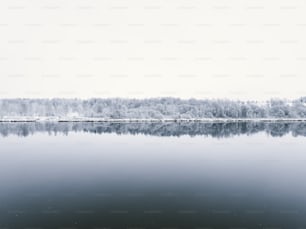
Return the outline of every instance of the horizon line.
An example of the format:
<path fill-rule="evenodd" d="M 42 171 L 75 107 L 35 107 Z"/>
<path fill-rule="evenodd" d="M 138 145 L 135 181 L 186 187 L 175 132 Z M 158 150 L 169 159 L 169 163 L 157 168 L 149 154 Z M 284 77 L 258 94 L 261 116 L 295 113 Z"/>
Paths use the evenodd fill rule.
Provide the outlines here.
<path fill-rule="evenodd" d="M 122 97 L 118 96 L 108 97 L 101 97 L 97 96 L 89 97 L 83 98 L 85 97 L 0 97 L 0 100 L 54 100 L 58 99 L 65 100 L 80 100 L 82 101 L 96 99 L 100 99 L 105 100 L 109 99 L 134 100 L 143 100 L 164 99 L 178 99 L 183 101 L 194 100 L 200 101 L 207 100 L 233 101 L 250 102 L 248 101 L 257 102 L 265 102 L 273 100 L 275 100 L 292 101 L 300 99 L 305 99 L 306 101 L 306 95 L 302 96 L 298 96 L 294 98 L 278 97 L 272 97 L 265 99 L 250 99 L 240 98 L 242 99 L 237 98 L 215 97 L 196 98 L 194 97 L 185 98 L 176 96 L 165 96 L 145 97 L 141 98 L 137 97 Z"/>

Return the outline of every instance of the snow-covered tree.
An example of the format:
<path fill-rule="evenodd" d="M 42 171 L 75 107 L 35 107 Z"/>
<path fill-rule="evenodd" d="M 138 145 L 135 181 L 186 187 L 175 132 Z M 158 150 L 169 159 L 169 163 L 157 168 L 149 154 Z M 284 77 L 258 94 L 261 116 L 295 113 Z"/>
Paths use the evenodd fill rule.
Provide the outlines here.
<path fill-rule="evenodd" d="M 246 101 L 235 101 L 222 99 L 212 100 L 200 100 L 192 99 L 186 100 L 175 98 L 132 99 L 122 99 L 118 98 L 108 99 L 95 98 L 86 100 L 76 99 L 62 99 L 58 98 L 52 99 L 0 99 L 0 118 L 7 117 L 38 117 L 42 116 L 55 117 L 69 117 L 73 116 L 106 118 L 119 119 L 177 119 L 181 118 L 186 119 L 209 118 L 264 118 L 268 117 L 275 118 L 306 118 L 306 96 L 292 101 L 277 99 L 273 99 L 266 102 Z"/>

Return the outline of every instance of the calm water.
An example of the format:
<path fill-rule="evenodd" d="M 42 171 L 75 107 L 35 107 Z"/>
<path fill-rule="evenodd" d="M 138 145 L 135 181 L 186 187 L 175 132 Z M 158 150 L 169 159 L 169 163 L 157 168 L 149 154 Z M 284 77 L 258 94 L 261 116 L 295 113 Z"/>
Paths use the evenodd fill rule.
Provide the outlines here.
<path fill-rule="evenodd" d="M 88 123 L 0 123 L 0 228 L 7 228 L 291 228 L 306 228 L 306 123 L 163 123 L 148 124 L 142 123 L 130 124 Z"/>

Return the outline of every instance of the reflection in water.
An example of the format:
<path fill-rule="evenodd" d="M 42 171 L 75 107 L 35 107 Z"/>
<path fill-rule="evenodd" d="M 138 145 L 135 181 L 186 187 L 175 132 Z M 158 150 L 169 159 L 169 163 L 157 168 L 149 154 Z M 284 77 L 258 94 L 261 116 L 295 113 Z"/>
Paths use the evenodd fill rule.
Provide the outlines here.
<path fill-rule="evenodd" d="M 260 132 L 264 132 L 272 136 L 283 136 L 290 133 L 294 136 L 306 136 L 306 122 L 241 122 L 219 123 L 187 122 L 160 122 L 154 123 L 143 122 L 137 123 L 125 122 L 121 123 L 99 122 L 38 122 L 18 123 L 20 122 L 10 123 L 2 122 L 0 125 L 0 132 L 1 136 L 7 136 L 11 134 L 22 136 L 27 136 L 35 133 L 36 132 L 47 132 L 50 134 L 62 133 L 67 134 L 70 132 L 87 132 L 99 134 L 105 133 L 128 134 L 134 135 L 139 134 L 158 136 L 180 136 L 184 135 L 195 136 L 197 135 L 210 136 L 218 138 L 229 137 L 243 134 L 248 135 Z"/>
<path fill-rule="evenodd" d="M 306 185 L 304 177 L 306 173 L 305 137 L 293 137 L 288 134 L 305 136 L 305 123 L 261 123 L 247 122 L 245 123 L 1 123 L 0 128 L 1 134 L 6 137 L 0 139 L 0 228 L 28 229 L 32 228 L 49 229 L 80 228 L 103 229 L 153 229 L 158 228 L 193 229 L 274 228 L 283 229 L 306 228 Z M 38 132 L 48 132 L 56 137 L 37 134 L 27 138 L 12 136 L 28 136 Z M 150 135 L 165 136 L 181 136 L 180 138 L 166 137 L 154 137 Z M 252 134 L 265 131 L 269 136 Z M 239 136 L 235 138 L 224 138 L 235 135 Z M 220 139 L 201 137 L 212 136 Z M 269 135 L 283 137 L 270 138 Z M 118 133 L 112 135 L 100 133 Z"/>

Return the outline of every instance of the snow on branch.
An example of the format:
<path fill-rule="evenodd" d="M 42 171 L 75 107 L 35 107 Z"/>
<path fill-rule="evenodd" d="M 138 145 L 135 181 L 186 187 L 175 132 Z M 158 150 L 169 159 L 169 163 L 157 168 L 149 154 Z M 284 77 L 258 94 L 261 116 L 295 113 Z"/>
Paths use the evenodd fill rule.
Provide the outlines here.
<path fill-rule="evenodd" d="M 219 118 L 242 119 L 265 118 L 306 118 L 306 96 L 295 100 L 290 100 L 272 99 L 266 102 L 246 101 L 238 101 L 219 99 L 210 99 L 202 100 L 192 99 L 186 100 L 175 98 L 130 99 L 123 99 L 119 98 L 105 99 L 95 98 L 86 100 L 76 99 L 0 99 L 0 116 L 1 120 L 8 118 L 24 117 L 31 118 L 66 118 L 67 120 L 81 118 L 113 119 L 162 119 L 210 119 Z"/>

